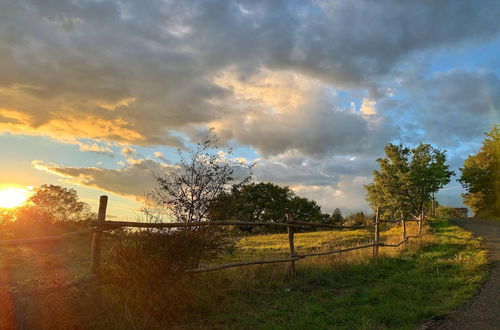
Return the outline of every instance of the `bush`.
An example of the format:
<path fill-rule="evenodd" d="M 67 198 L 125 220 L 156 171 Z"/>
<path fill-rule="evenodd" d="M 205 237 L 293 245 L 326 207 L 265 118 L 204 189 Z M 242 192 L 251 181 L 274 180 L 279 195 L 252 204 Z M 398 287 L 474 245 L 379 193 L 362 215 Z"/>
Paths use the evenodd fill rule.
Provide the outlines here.
<path fill-rule="evenodd" d="M 156 285 L 160 282 L 174 282 L 183 276 L 184 270 L 196 268 L 202 263 L 210 262 L 221 255 L 230 253 L 234 250 L 236 239 L 228 232 L 219 227 L 199 227 L 195 228 L 183 228 L 176 230 L 149 230 L 134 232 L 126 232 L 122 234 L 117 244 L 111 249 L 109 263 L 109 273 L 119 282 L 137 282 L 147 286 Z"/>
<path fill-rule="evenodd" d="M 234 249 L 236 240 L 221 227 L 200 227 L 176 230 L 149 230 L 134 232 L 125 232 L 119 235 L 118 243 L 111 249 L 109 258 L 106 265 L 107 269 L 105 273 L 110 277 L 110 296 L 125 309 L 129 323 L 141 322 L 141 328 L 161 328 L 160 324 L 174 322 L 180 314 L 179 310 L 190 304 L 191 293 L 185 282 L 187 273 L 183 270 L 197 268 L 200 264 L 207 263 L 216 259 L 223 254 L 231 253 Z"/>

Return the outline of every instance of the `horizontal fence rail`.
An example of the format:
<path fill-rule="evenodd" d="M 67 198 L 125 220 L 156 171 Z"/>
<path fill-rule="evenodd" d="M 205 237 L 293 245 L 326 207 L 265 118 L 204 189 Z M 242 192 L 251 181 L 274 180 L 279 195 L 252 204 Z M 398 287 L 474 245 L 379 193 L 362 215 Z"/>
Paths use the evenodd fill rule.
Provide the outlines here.
<path fill-rule="evenodd" d="M 20 296 L 29 296 L 46 295 L 54 293 L 65 290 L 85 284 L 88 284 L 98 279 L 97 276 L 91 274 L 84 277 L 72 280 L 60 285 L 44 288 L 39 288 L 27 290 L 11 290 L 9 294 Z"/>
<path fill-rule="evenodd" d="M 354 247 L 336 250 L 330 251 L 312 253 L 302 254 L 297 255 L 303 257 L 322 256 L 341 253 L 362 249 L 373 247 L 377 245 L 379 246 L 383 246 L 383 244 L 381 243 L 371 243 L 373 244 L 368 244 Z"/>
<path fill-rule="evenodd" d="M 383 223 L 401 223 L 402 220 L 381 220 L 378 222 Z M 418 222 L 421 220 L 411 219 L 406 219 L 403 221 L 408 222 Z"/>
<path fill-rule="evenodd" d="M 202 268 L 190 269 L 183 271 L 189 273 L 199 273 L 208 272 L 225 269 L 243 266 L 263 264 L 281 263 L 290 262 L 296 261 L 300 259 L 304 259 L 306 257 L 301 255 L 302 256 L 296 256 L 292 258 L 284 259 L 261 260 L 257 261 L 253 261 L 237 262 L 233 263 L 214 266 Z"/>
<path fill-rule="evenodd" d="M 286 227 L 319 227 L 337 229 L 360 229 L 372 227 L 376 224 L 371 224 L 355 226 L 343 226 L 319 223 L 299 222 L 255 222 L 233 221 L 213 221 L 197 222 L 175 223 L 158 223 L 138 222 L 116 221 L 105 221 L 101 222 L 96 222 L 92 225 L 99 227 L 106 227 L 110 230 L 116 228 L 126 227 L 145 228 L 190 228 L 195 227 L 218 226 L 253 226 Z"/>
<path fill-rule="evenodd" d="M 78 236 L 99 232 L 108 230 L 104 228 L 91 228 L 87 229 L 78 231 L 70 232 L 58 235 L 40 237 L 28 238 L 16 239 L 4 240 L 0 240 L 0 246 L 11 246 L 24 245 L 39 244 L 50 243 L 65 240 L 73 237 Z"/>
<path fill-rule="evenodd" d="M 423 218 L 416 220 L 381 220 L 378 207 L 375 216 L 375 221 L 370 224 L 350 226 L 343 226 L 330 224 L 293 221 L 290 214 L 286 214 L 287 222 L 255 222 L 233 221 L 218 221 L 175 223 L 157 223 L 114 221 L 105 221 L 108 196 L 100 196 L 98 221 L 92 222 L 91 228 L 52 236 L 4 240 L 0 240 L 0 247 L 50 243 L 66 240 L 80 235 L 93 234 L 91 261 L 91 272 L 89 276 L 71 281 L 56 287 L 36 289 L 25 291 L 10 291 L 14 294 L 27 296 L 37 294 L 48 294 L 78 286 L 86 283 L 99 282 L 103 283 L 100 278 L 100 261 L 102 232 L 128 227 L 135 228 L 194 228 L 210 226 L 255 226 L 284 227 L 288 228 L 288 236 L 290 248 L 290 254 L 289 258 L 265 260 L 244 261 L 193 269 L 184 270 L 185 273 L 203 273 L 244 266 L 264 264 L 289 263 L 290 276 L 295 275 L 295 262 L 308 257 L 324 256 L 369 248 L 373 248 L 373 257 L 378 257 L 378 247 L 398 247 L 408 242 L 410 238 L 421 238 L 421 232 L 416 236 L 407 236 L 405 222 L 411 221 L 418 222 L 420 231 Z M 321 252 L 302 253 L 296 253 L 294 242 L 295 228 L 309 228 L 349 229 L 359 229 L 375 227 L 374 233 L 375 237 L 372 243 L 353 247 Z M 403 230 L 402 239 L 399 243 L 391 244 L 380 242 L 380 232 L 379 228 L 381 223 L 401 223 Z"/>
<path fill-rule="evenodd" d="M 403 244 L 408 242 L 410 238 L 407 237 L 407 238 L 403 240 L 396 244 L 379 243 L 380 246 L 385 247 L 398 247 L 402 245 Z"/>

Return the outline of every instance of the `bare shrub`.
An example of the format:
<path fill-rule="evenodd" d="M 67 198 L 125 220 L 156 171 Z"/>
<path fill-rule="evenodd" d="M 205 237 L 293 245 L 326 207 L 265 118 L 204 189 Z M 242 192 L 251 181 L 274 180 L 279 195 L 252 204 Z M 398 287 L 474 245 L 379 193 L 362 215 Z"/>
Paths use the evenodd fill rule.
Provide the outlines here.
<path fill-rule="evenodd" d="M 147 328 L 154 327 L 155 322 L 175 317 L 177 309 L 189 300 L 189 290 L 184 290 L 185 270 L 197 268 L 233 251 L 235 247 L 236 239 L 230 229 L 222 227 L 197 226 L 188 228 L 168 229 L 154 229 L 123 232 L 119 237 L 117 244 L 111 249 L 106 272 L 111 277 L 113 285 L 124 304 L 124 308 L 131 324 L 140 319 L 148 319 L 147 323 L 140 326 Z M 211 129 L 202 140 L 190 151 L 178 150 L 180 162 L 175 166 L 169 166 L 170 172 L 155 174 L 158 186 L 148 195 L 143 210 L 144 221 L 157 223 L 174 222 L 187 223 L 199 223 L 209 221 L 208 213 L 211 206 L 221 193 L 233 190 L 249 181 L 251 166 L 232 160 L 231 149 L 221 150 Z"/>

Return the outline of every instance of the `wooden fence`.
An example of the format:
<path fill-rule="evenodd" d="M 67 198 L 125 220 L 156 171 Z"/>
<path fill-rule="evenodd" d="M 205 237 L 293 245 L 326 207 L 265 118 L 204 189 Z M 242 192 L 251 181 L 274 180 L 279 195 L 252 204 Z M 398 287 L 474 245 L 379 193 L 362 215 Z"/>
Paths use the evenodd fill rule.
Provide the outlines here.
<path fill-rule="evenodd" d="M 152 223 L 117 221 L 106 221 L 107 196 L 101 196 L 100 201 L 97 221 L 92 223 L 91 228 L 59 235 L 42 237 L 20 239 L 0 240 L 0 246 L 11 246 L 40 244 L 65 240 L 80 235 L 93 234 L 91 250 L 91 268 L 90 273 L 87 277 L 69 282 L 61 286 L 21 292 L 28 295 L 35 294 L 47 294 L 97 280 L 101 275 L 101 256 L 102 232 L 126 227 L 141 228 L 183 228 L 209 226 L 257 226 L 286 227 L 288 231 L 289 249 L 289 257 L 280 259 L 245 261 L 194 269 L 186 269 L 185 273 L 199 273 L 216 271 L 229 268 L 260 264 L 283 263 L 289 263 L 289 272 L 291 276 L 295 276 L 295 265 L 296 261 L 310 257 L 337 254 L 360 249 L 373 248 L 373 257 L 378 257 L 380 247 L 398 247 L 412 239 L 420 236 L 406 236 L 406 221 L 412 221 L 419 222 L 420 229 L 423 219 L 417 220 L 380 220 L 380 213 L 377 208 L 373 223 L 359 226 L 342 226 L 336 225 L 293 221 L 290 214 L 286 213 L 286 222 L 254 222 L 222 221 L 187 223 Z M 374 227 L 374 238 L 372 243 L 353 247 L 322 252 L 306 253 L 297 253 L 294 240 L 297 228 L 356 229 Z M 387 244 L 380 241 L 380 227 L 381 223 L 402 223 L 402 240 L 396 244 Z"/>

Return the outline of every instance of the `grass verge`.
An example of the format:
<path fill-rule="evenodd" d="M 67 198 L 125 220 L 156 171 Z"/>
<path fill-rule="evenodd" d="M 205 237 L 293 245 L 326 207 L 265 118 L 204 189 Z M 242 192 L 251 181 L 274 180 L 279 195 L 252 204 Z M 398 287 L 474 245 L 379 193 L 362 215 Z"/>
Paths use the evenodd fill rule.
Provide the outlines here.
<path fill-rule="evenodd" d="M 29 327 L 61 328 L 76 327 L 101 329 L 108 328 L 152 329 L 156 328 L 257 329 L 413 329 L 425 320 L 442 316 L 471 297 L 486 278 L 487 272 L 486 252 L 479 250 L 479 241 L 471 238 L 471 234 L 443 220 L 432 220 L 430 224 L 430 234 L 401 248 L 383 248 L 379 260 L 371 259 L 371 249 L 360 250 L 340 255 L 307 259 L 297 263 L 297 277 L 288 279 L 286 265 L 261 265 L 190 276 L 169 287 L 161 286 L 141 296 L 132 296 L 133 288 L 106 287 L 103 294 L 103 308 L 96 308 L 94 299 L 84 291 L 72 290 L 63 294 L 39 298 L 22 305 L 17 301 L 19 318 L 4 322 L 20 322 Z M 306 232 L 297 235 L 298 252 L 314 250 L 316 246 L 326 249 L 366 242 L 370 235 L 368 231 Z M 286 254 L 287 240 L 284 234 L 251 236 L 240 242 L 237 257 L 243 259 L 256 258 L 272 253 L 276 255 Z M 395 242 L 400 239 L 400 229 L 396 227 L 384 233 L 384 241 Z M 410 227 L 410 236 L 416 228 Z"/>

